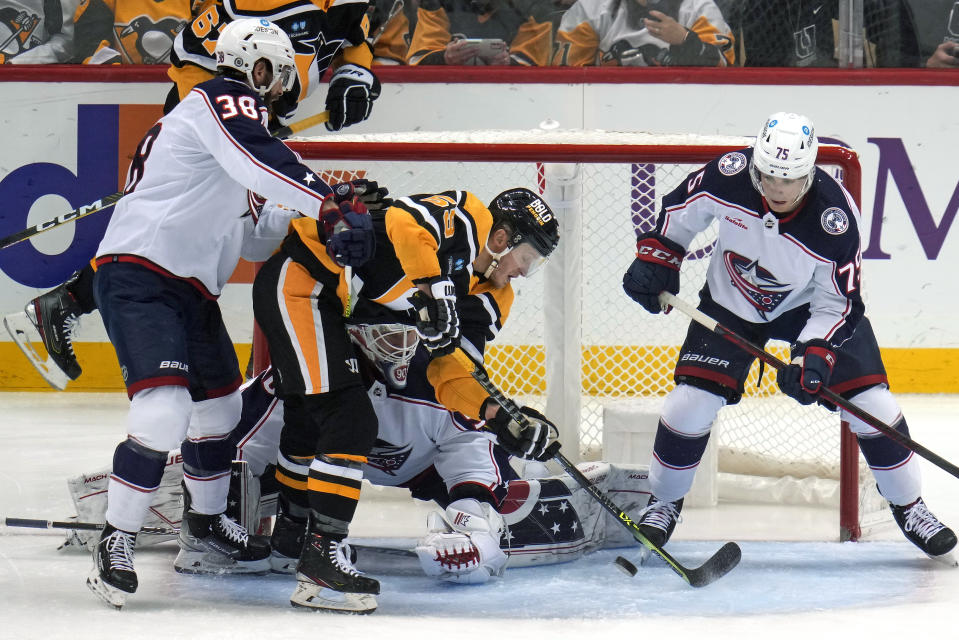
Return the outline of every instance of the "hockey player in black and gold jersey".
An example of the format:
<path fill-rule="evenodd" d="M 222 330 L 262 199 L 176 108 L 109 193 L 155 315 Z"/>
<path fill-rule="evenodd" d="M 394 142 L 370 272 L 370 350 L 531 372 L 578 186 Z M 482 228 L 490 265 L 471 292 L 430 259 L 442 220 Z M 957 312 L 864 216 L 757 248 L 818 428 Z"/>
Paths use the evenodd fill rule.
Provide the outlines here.
<path fill-rule="evenodd" d="M 278 25 L 290 37 L 296 53 L 297 79 L 292 90 L 280 98 L 273 106 L 274 113 L 283 125 L 293 116 L 298 103 L 315 90 L 326 70 L 332 66 L 335 70 L 329 84 L 326 105 L 331 114 L 326 126 L 330 130 L 337 130 L 366 119 L 380 90 L 380 84 L 370 70 L 372 63 L 372 51 L 366 40 L 369 30 L 366 0 L 208 0 L 197 11 L 194 19 L 176 38 L 171 56 L 172 65 L 168 74 L 177 85 L 167 98 L 167 107 L 181 99 L 197 84 L 211 77 L 216 64 L 213 55 L 216 39 L 224 24 L 240 18 L 264 18 Z"/>
<path fill-rule="evenodd" d="M 505 433 L 516 430 L 451 354 L 459 346 L 481 358 L 482 347 L 462 338 L 457 302 L 471 292 L 499 310 L 493 324 L 505 317 L 512 301 L 511 278 L 530 273 L 543 263 L 558 241 L 558 223 L 546 203 L 527 189 L 512 189 L 495 198 L 489 209 L 470 192 L 456 191 L 399 198 L 387 210 L 372 213 L 377 245 L 372 259 L 350 271 L 339 265 L 322 241 L 328 231 L 309 219 L 295 220 L 281 250 L 262 267 L 253 285 L 254 314 L 268 341 L 275 372 L 275 387 L 285 409 L 277 475 L 283 502 L 308 515 L 308 534 L 297 570 L 298 585 L 290 601 L 296 606 L 365 613 L 375 610 L 379 582 L 357 573 L 344 553 L 344 542 L 358 501 L 362 470 L 377 435 L 378 422 L 362 382 L 345 321 L 354 298 L 413 315 L 419 336 L 433 357 L 426 372 L 441 404 L 474 418 L 481 416 Z M 544 445 L 530 433 L 518 433 L 518 448 L 540 453 Z M 324 224 L 335 228 L 337 221 L 328 220 Z"/>

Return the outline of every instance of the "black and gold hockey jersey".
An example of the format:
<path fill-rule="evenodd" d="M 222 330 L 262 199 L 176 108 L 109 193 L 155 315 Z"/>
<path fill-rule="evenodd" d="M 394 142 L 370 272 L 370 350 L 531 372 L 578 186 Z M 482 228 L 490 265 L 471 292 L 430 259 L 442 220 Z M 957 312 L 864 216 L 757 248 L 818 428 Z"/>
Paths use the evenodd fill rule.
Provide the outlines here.
<path fill-rule="evenodd" d="M 532 0 L 520 2 L 507 2 L 496 0 L 486 3 L 488 10 L 478 13 L 473 7 L 476 3 L 465 0 L 424 0 L 420 4 L 417 14 L 417 21 L 406 62 L 411 65 L 445 64 L 444 57 L 446 45 L 455 37 L 501 39 L 509 45 L 511 64 L 527 66 L 549 66 L 552 49 L 552 23 L 550 19 L 551 3 L 545 0 Z"/>
<path fill-rule="evenodd" d="M 172 65 L 167 75 L 177 84 L 181 99 L 199 82 L 213 76 L 216 67 L 213 55 L 218 35 L 224 24 L 239 18 L 265 18 L 277 24 L 290 38 L 296 53 L 297 80 L 292 91 L 282 97 L 274 107 L 279 116 L 288 116 L 295 109 L 295 105 L 314 90 L 327 68 L 349 63 L 369 68 L 372 63 L 372 52 L 366 40 L 369 31 L 366 0 L 208 0 L 198 11 L 196 17 L 176 38 L 171 57 Z"/>
<path fill-rule="evenodd" d="M 193 5 L 199 5 L 199 0 L 82 0 L 74 18 L 76 24 L 74 57 L 78 61 L 99 64 L 163 64 L 170 62 L 170 53 L 177 34 L 191 20 Z"/>
<path fill-rule="evenodd" d="M 284 251 L 295 261 L 306 267 L 312 277 L 338 298 L 344 310 L 349 308 L 350 287 L 354 299 L 359 298 L 402 312 L 411 309 L 409 301 L 417 283 L 439 276 L 450 278 L 456 288 L 463 348 L 482 358 L 487 341 L 494 339 L 508 315 L 514 296 L 512 287 L 495 288 L 473 270 L 473 262 L 485 246 L 493 224 L 492 214 L 474 194 L 464 191 L 447 191 L 437 194 L 414 195 L 397 199 L 388 210 L 371 213 L 376 239 L 375 254 L 366 264 L 353 269 L 351 283 L 348 289 L 345 270 L 329 258 L 316 219 L 296 218 L 291 224 L 292 232 L 283 243 Z M 487 395 L 464 368 L 451 355 L 434 359 L 427 372 L 441 404 L 475 419 Z"/>
<path fill-rule="evenodd" d="M 576 0 L 563 17 L 556 35 L 557 47 L 552 64 L 559 66 L 582 66 L 597 65 L 620 66 L 725 66 L 734 64 L 733 35 L 721 12 L 713 0 L 663 0 L 643 6 L 634 0 Z M 643 20 L 651 17 L 649 11 L 652 7 L 671 17 L 689 30 L 686 40 L 678 45 L 671 45 L 650 34 Z"/>

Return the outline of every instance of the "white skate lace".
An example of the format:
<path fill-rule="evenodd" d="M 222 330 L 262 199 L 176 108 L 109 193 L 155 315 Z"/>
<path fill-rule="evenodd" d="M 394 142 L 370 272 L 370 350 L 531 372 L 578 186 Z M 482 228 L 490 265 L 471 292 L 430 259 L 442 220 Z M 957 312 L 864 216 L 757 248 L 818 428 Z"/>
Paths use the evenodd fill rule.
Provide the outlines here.
<path fill-rule="evenodd" d="M 681 522 L 682 519 L 678 511 L 672 502 L 662 501 L 657 501 L 645 508 L 640 514 L 642 524 L 646 526 L 650 526 L 667 531 L 672 521 Z"/>
<path fill-rule="evenodd" d="M 71 314 L 64 319 L 63 326 L 64 339 L 67 350 L 71 355 L 75 355 L 72 342 L 76 333 L 79 329 L 80 325 L 80 320 L 79 316 Z"/>
<path fill-rule="evenodd" d="M 106 541 L 106 547 L 109 555 L 110 567 L 115 570 L 134 571 L 134 543 L 133 536 L 119 531 L 116 531 L 109 536 Z"/>
<path fill-rule="evenodd" d="M 344 573 L 353 576 L 359 576 L 360 574 L 355 568 L 349 560 L 350 554 L 350 548 L 348 544 L 331 540 L 328 552 L 330 558 L 333 564 L 339 568 Z"/>
<path fill-rule="evenodd" d="M 245 547 L 248 543 L 249 535 L 245 528 L 232 520 L 224 514 L 219 514 L 217 527 L 222 536 L 237 544 Z"/>
<path fill-rule="evenodd" d="M 916 502 L 913 506 L 905 511 L 906 518 L 904 527 L 907 532 L 913 532 L 927 541 L 934 535 L 944 528 L 944 527 L 931 512 L 929 512 L 925 504 L 921 500 Z"/>

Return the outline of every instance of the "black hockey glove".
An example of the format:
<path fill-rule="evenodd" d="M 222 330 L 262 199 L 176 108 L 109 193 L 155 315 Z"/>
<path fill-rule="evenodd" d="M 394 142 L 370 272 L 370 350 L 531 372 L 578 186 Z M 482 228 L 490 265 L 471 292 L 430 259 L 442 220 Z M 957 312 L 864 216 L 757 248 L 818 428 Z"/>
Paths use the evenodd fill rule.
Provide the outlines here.
<path fill-rule="evenodd" d="M 679 270 L 686 251 L 677 243 L 655 232 L 648 232 L 638 237 L 636 257 L 623 278 L 623 289 L 631 298 L 651 313 L 656 314 L 663 310 L 658 298 L 659 294 L 665 290 L 673 294 L 678 294 L 680 287 L 680 279 Z"/>
<path fill-rule="evenodd" d="M 359 179 L 336 184 L 331 187 L 336 202 L 338 203 L 358 197 L 368 210 L 372 211 L 385 209 L 392 205 L 393 199 L 388 197 L 388 188 L 380 187 L 376 181 Z"/>
<path fill-rule="evenodd" d="M 828 341 L 820 339 L 814 339 L 804 343 L 797 343 L 791 346 L 791 363 L 777 372 L 777 382 L 780 389 L 787 395 L 804 405 L 813 404 L 817 399 L 817 394 L 822 388 L 827 387 L 836 361 L 836 355 Z"/>
<path fill-rule="evenodd" d="M 429 281 L 432 297 L 418 290 L 408 299 L 413 306 L 417 333 L 430 353 L 435 357 L 452 353 L 459 344 L 460 336 L 459 320 L 456 308 L 455 287 L 451 281 L 438 276 Z"/>
<path fill-rule="evenodd" d="M 375 248 L 375 237 L 371 219 L 363 203 L 357 198 L 337 203 L 334 196 L 330 194 L 324 200 L 320 221 L 325 235 L 327 254 L 340 266 L 358 267 L 372 258 Z"/>
<path fill-rule="evenodd" d="M 531 460 L 545 461 L 553 458 L 560 447 L 557 428 L 543 415 L 534 409 L 524 406 L 519 411 L 527 417 L 529 424 L 524 427 L 510 417 L 506 409 L 500 408 L 494 417 L 486 421 L 486 425 L 497 437 L 499 444 L 511 455 Z"/>
<path fill-rule="evenodd" d="M 369 117 L 373 102 L 380 94 L 380 82 L 370 70 L 359 65 L 345 64 L 336 70 L 330 81 L 326 99 L 326 108 L 329 112 L 330 116 L 325 126 L 329 131 L 338 131 L 343 128 L 363 121 Z"/>

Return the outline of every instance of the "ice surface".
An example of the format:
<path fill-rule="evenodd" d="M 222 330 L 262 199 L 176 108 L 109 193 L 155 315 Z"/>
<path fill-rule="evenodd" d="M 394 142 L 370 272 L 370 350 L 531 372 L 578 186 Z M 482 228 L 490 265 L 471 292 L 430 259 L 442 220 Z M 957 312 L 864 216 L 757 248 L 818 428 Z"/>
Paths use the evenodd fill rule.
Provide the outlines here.
<path fill-rule="evenodd" d="M 636 550 L 603 551 L 569 564 L 509 570 L 504 578 L 479 587 L 437 583 L 420 575 L 414 558 L 363 553 L 358 564 L 383 582 L 378 611 L 371 616 L 353 617 L 293 610 L 288 603 L 294 580 L 289 576 L 243 577 L 201 577 L 176 574 L 171 567 L 177 549 L 171 542 L 137 551 L 137 566 L 141 587 L 121 612 L 102 605 L 83 585 L 92 563 L 86 552 L 57 551 L 63 532 L 0 528 L 0 639 L 47 638 L 140 640 L 150 638 L 232 639 L 265 638 L 499 638 L 691 638 L 896 638 L 955 637 L 951 627 L 959 597 L 959 572 L 927 559 L 892 530 L 871 541 L 841 544 L 829 540 L 834 514 L 787 508 L 724 506 L 686 513 L 669 550 L 678 560 L 690 566 L 699 564 L 726 539 L 740 539 L 744 557 L 738 569 L 703 589 L 692 589 L 662 564 L 652 560 L 630 579 L 611 564 L 618 553 L 636 562 Z M 65 478 L 108 465 L 114 445 L 123 437 L 126 402 L 124 394 L 7 394 L 0 394 L 0 449 L 5 455 L 0 471 L 0 516 L 63 519 L 72 514 Z M 954 436 L 953 421 L 959 398 L 944 396 L 901 396 L 915 439 L 949 460 L 959 461 L 959 440 Z M 376 499 L 363 502 L 352 532 L 363 543 L 410 547 L 423 522 L 424 507 L 399 509 Z M 959 507 L 954 498 L 959 480 L 924 462 L 924 498 L 945 522 L 959 525 Z"/>

